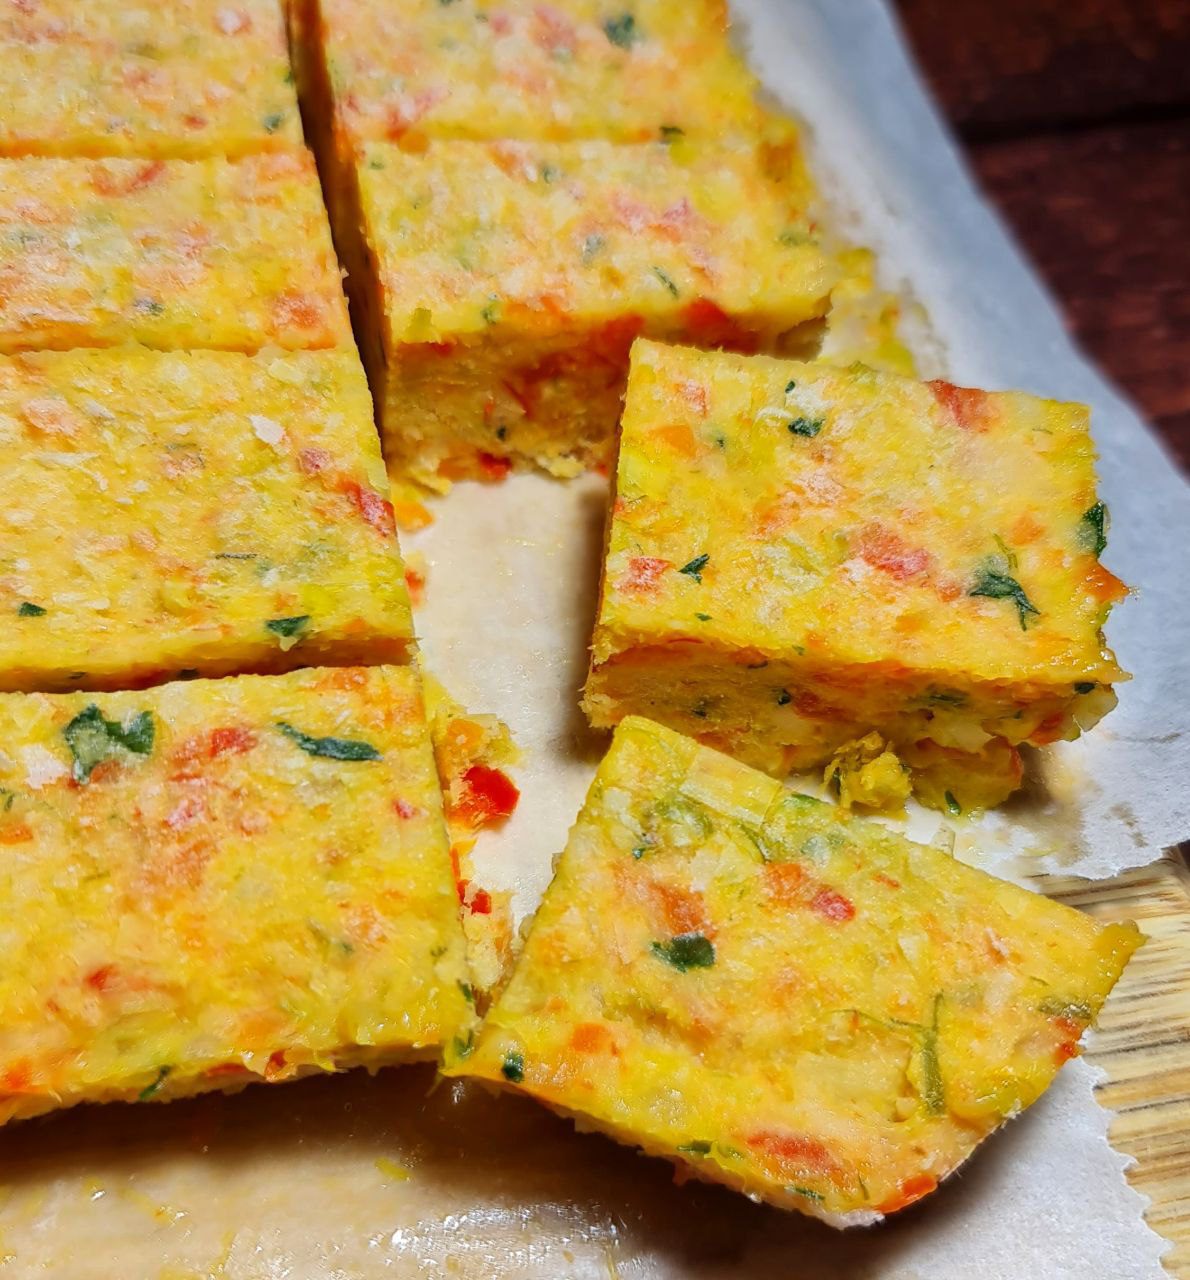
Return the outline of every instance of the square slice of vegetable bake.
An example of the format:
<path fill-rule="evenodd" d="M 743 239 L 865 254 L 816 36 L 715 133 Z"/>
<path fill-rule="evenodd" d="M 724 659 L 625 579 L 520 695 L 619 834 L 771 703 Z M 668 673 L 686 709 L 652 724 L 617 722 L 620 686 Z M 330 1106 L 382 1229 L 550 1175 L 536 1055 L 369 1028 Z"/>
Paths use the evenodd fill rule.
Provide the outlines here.
<path fill-rule="evenodd" d="M 7 959 L 0 976 L 0 1123 L 81 1102 L 169 1098 L 320 1072 L 437 1057 L 443 1044 L 469 1027 L 471 994 L 435 770 L 416 673 L 410 668 L 309 669 L 287 675 L 179 683 L 136 694 L 0 696 L 0 927 Z"/>
<path fill-rule="evenodd" d="M 824 765 L 841 785 L 878 759 L 893 765 L 893 790 L 908 778 L 883 747 L 890 742 L 923 799 L 952 808 L 995 803 L 1021 782 L 1018 746 L 1074 738 L 1115 704 L 1112 683 L 1125 677 L 1104 643 L 1101 627 L 1125 588 L 1100 562 L 1107 516 L 1095 493 L 1094 456 L 1086 408 L 1013 393 L 988 393 L 879 372 L 673 348 L 642 341 L 634 347 L 586 704 L 594 725 L 609 726 L 631 711 L 649 716 L 773 771 Z"/>
<path fill-rule="evenodd" d="M 446 1070 L 524 1091 L 564 1114 L 706 1179 L 840 1226 L 870 1223 L 923 1197 L 966 1160 L 983 1139 L 1038 1098 L 1078 1044 L 1141 938 L 1134 925 L 1105 925 L 817 800 L 786 791 L 777 781 L 651 722 L 632 716 L 617 729 L 512 974 L 474 1040 L 459 1040 L 447 1055 Z"/>
<path fill-rule="evenodd" d="M 481 143 L 435 142 L 416 155 L 388 143 L 365 147 L 359 166 L 363 236 L 371 266 L 353 291 L 390 471 L 439 488 L 454 478 L 496 478 L 513 466 L 537 466 L 565 476 L 608 458 L 624 387 L 630 342 L 640 332 L 708 345 L 772 349 L 826 309 L 836 269 L 818 243 L 793 166 L 775 169 L 752 146 Z"/>
<path fill-rule="evenodd" d="M 0 82 L 9 87 L 0 106 L 0 155 L 191 157 L 296 149 L 302 146 L 302 132 L 278 0 L 160 0 L 156 4 L 88 3 L 83 0 L 15 0 L 0 9 Z"/>
<path fill-rule="evenodd" d="M 295 52 L 311 118 L 327 122 L 348 146 L 386 139 L 417 147 L 427 138 L 558 140 L 596 138 L 631 143 L 658 138 L 662 130 L 711 137 L 751 127 L 756 117 L 755 80 L 728 40 L 728 11 L 725 0 L 573 0 L 561 5 L 519 0 L 494 5 L 478 0 L 295 0 Z"/>
<path fill-rule="evenodd" d="M 35 353 L 0 360 L 0 690 L 130 688 L 179 676 L 281 671 L 300 666 L 406 661 L 414 644 L 409 602 L 366 381 L 354 352 L 163 353 L 134 349 Z"/>
<path fill-rule="evenodd" d="M 346 346 L 352 342 L 338 264 L 313 159 L 304 151 L 226 161 L 32 159 L 0 161 L 0 351 L 67 348 L 137 342 L 157 348 L 254 350 L 270 345 L 295 348 Z"/>

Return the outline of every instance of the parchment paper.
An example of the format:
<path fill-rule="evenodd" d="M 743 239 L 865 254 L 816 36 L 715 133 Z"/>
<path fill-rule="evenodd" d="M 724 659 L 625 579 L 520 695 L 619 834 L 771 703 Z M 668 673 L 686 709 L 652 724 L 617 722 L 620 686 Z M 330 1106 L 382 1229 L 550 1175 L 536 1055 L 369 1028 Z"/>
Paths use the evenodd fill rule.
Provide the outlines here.
<path fill-rule="evenodd" d="M 843 1235 L 707 1186 L 673 1187 L 669 1167 L 573 1129 L 530 1103 L 445 1084 L 430 1093 L 433 1073 L 408 1068 L 157 1106 L 86 1108 L 0 1133 L 0 1276 L 50 1276 L 73 1280 L 215 1277 L 225 1280 L 367 1280 L 381 1276 L 670 1278 L 788 1280 L 1159 1280 L 1162 1243 L 1145 1225 L 1092 1094 L 1093 1070 L 1076 1061 L 1037 1106 L 987 1145 L 960 1178 L 880 1230 Z M 735 11 L 751 36 L 754 62 L 779 97 L 812 124 L 818 170 L 890 275 L 920 299 L 945 346 L 923 333 L 921 353 L 957 379 L 1087 399 L 1095 405 L 1105 492 L 1115 517 L 1109 564 L 1141 591 L 1113 620 L 1112 637 L 1124 663 L 1138 673 L 1119 709 L 1082 747 L 1063 748 L 1024 801 L 983 829 L 959 829 L 958 854 L 1014 874 L 1060 864 L 1088 874 L 1145 861 L 1188 831 L 1183 695 L 1186 677 L 1183 551 L 1190 528 L 1187 494 L 1133 414 L 1070 349 L 1052 308 L 961 175 L 877 0 L 738 0 Z M 418 618 L 428 665 L 467 706 L 503 716 L 525 753 L 518 814 L 476 850 L 477 878 L 491 888 L 512 887 L 518 916 L 533 909 L 602 749 L 576 709 L 594 606 L 606 486 L 594 477 L 568 485 L 523 476 L 489 489 L 463 484 L 435 507 L 437 523 L 405 544 L 429 559 L 428 599 Z M 930 839 L 939 817 L 917 813 L 912 832 Z"/>

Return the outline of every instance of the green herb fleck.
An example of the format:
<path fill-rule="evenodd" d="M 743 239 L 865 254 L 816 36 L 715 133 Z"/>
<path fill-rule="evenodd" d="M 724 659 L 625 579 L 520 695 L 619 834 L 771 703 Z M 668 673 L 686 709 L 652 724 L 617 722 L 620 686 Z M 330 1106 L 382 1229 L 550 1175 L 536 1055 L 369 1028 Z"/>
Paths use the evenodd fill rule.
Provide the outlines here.
<path fill-rule="evenodd" d="M 38 617 L 45 616 L 47 612 L 46 609 L 32 602 L 25 601 L 21 603 L 17 611 L 19 617 Z"/>
<path fill-rule="evenodd" d="M 278 618 L 266 621 L 265 628 L 280 637 L 285 638 L 295 638 L 305 631 L 310 621 L 310 615 L 297 615 L 289 617 Z"/>
<path fill-rule="evenodd" d="M 705 553 L 696 557 L 680 568 L 679 572 L 693 579 L 698 583 L 702 582 L 701 572 L 709 562 L 709 555 Z"/>
<path fill-rule="evenodd" d="M 523 1055 L 520 1051 L 511 1050 L 506 1053 L 503 1061 L 501 1070 L 504 1077 L 510 1082 L 519 1083 L 524 1080 L 524 1060 Z"/>
<path fill-rule="evenodd" d="M 792 695 L 786 690 L 783 689 L 778 691 L 776 699 L 777 705 L 782 706 L 789 705 L 792 701 Z"/>
<path fill-rule="evenodd" d="M 809 234 L 805 229 L 795 228 L 789 228 L 781 232 L 778 236 L 778 242 L 785 247 L 796 247 L 810 242 L 811 238 Z"/>
<path fill-rule="evenodd" d="M 283 113 L 275 112 L 263 117 L 262 124 L 269 134 L 275 133 L 285 119 Z"/>
<path fill-rule="evenodd" d="M 791 1185 L 784 1188 L 787 1192 L 810 1200 L 816 1202 L 822 1202 L 824 1198 L 823 1194 L 812 1189 L 798 1185 Z"/>
<path fill-rule="evenodd" d="M 960 816 L 963 811 L 961 806 L 951 791 L 948 790 L 944 792 L 944 796 L 947 812 L 953 816 Z"/>
<path fill-rule="evenodd" d="M 328 737 L 315 737 L 307 735 L 285 722 L 277 722 L 277 728 L 305 752 L 313 756 L 337 760 L 358 762 L 375 761 L 381 759 L 381 752 L 365 741 Z"/>
<path fill-rule="evenodd" d="M 1095 682 L 1076 682 L 1074 685 L 1074 692 L 1081 695 L 1093 692 L 1097 687 Z"/>
<path fill-rule="evenodd" d="M 688 1155 L 701 1156 L 709 1155 L 712 1149 L 712 1142 L 705 1140 L 694 1140 L 688 1143 L 678 1145 L 677 1150 Z"/>
<path fill-rule="evenodd" d="M 1027 629 L 1029 616 L 1039 616 L 1040 612 L 1028 598 L 1019 582 L 1010 576 L 985 566 L 979 570 L 974 584 L 968 594 L 972 597 L 985 597 L 995 599 L 1011 599 L 1016 606 L 1021 629 Z"/>
<path fill-rule="evenodd" d="M 699 612 L 695 614 L 697 620 L 704 622 L 711 621 L 712 616 L 705 613 Z"/>
<path fill-rule="evenodd" d="M 619 16 L 606 20 L 602 26 L 609 41 L 620 48 L 627 49 L 641 37 L 633 14 L 625 12 Z"/>
<path fill-rule="evenodd" d="M 385 165 L 384 161 L 376 157 L 374 157 L 369 159 L 367 168 L 374 171 L 379 171 L 384 169 Z"/>
<path fill-rule="evenodd" d="M 471 984 L 460 980 L 457 985 L 466 1002 L 474 1007 L 475 1001 L 474 990 Z"/>
<path fill-rule="evenodd" d="M 694 968 L 707 968 L 713 966 L 715 959 L 715 949 L 710 940 L 700 933 L 694 932 L 677 935 L 666 943 L 654 942 L 649 945 L 652 953 L 679 971 L 684 972 Z"/>
<path fill-rule="evenodd" d="M 582 254 L 582 265 L 589 265 L 606 245 L 606 240 L 601 234 L 593 233 L 585 238 Z"/>
<path fill-rule="evenodd" d="M 785 394 L 787 395 L 793 392 L 796 388 L 796 380 L 790 379 L 785 386 Z"/>
<path fill-rule="evenodd" d="M 1063 1018 L 1088 1023 L 1092 1020 L 1093 1013 L 1091 1007 L 1084 1001 L 1068 1001 L 1055 997 L 1046 997 L 1039 1005 L 1040 1012 L 1049 1017 Z"/>
<path fill-rule="evenodd" d="M 669 143 L 684 137 L 684 130 L 677 126 L 664 124 L 660 126 L 660 136 L 662 141 Z"/>
<path fill-rule="evenodd" d="M 934 998 L 933 1013 L 931 1025 L 923 1030 L 921 1049 L 921 1095 L 929 1115 L 939 1115 L 945 1111 L 945 1100 L 938 1054 L 938 1024 L 942 993 L 937 993 Z"/>
<path fill-rule="evenodd" d="M 1082 515 L 1079 530 L 1079 546 L 1097 557 L 1105 550 L 1107 544 L 1108 510 L 1103 502 L 1098 502 Z"/>
<path fill-rule="evenodd" d="M 11 790 L 0 788 L 0 796 L 4 796 L 3 811 L 7 813 L 12 809 L 15 801 L 15 793 Z"/>
<path fill-rule="evenodd" d="M 456 1059 L 464 1059 L 470 1056 L 474 1048 L 475 1033 L 474 1029 L 469 1029 L 465 1038 L 457 1035 L 453 1038 L 452 1045 L 453 1054 Z"/>
<path fill-rule="evenodd" d="M 481 310 L 481 317 L 486 324 L 490 325 L 495 323 L 499 315 L 500 300 L 496 298 L 492 298 Z"/>
<path fill-rule="evenodd" d="M 799 417 L 788 423 L 788 429 L 790 433 L 801 437 L 812 438 L 818 435 L 824 424 L 824 420 L 820 418 L 814 419 Z"/>
<path fill-rule="evenodd" d="M 944 690 L 930 690 L 925 697 L 925 701 L 928 705 L 937 706 L 946 706 L 958 708 L 965 706 L 967 702 L 967 695 L 961 692 Z"/>
<path fill-rule="evenodd" d="M 148 298 L 137 298 L 134 304 L 134 308 L 138 311 L 156 317 L 163 315 L 165 311 L 164 304 L 157 300 Z"/>
<path fill-rule="evenodd" d="M 547 184 L 551 184 L 559 179 L 562 175 L 562 171 L 554 165 L 548 164 L 544 164 L 539 171 L 539 176 L 542 182 Z"/>
<path fill-rule="evenodd" d="M 123 752 L 147 756 L 152 750 L 155 734 L 155 726 L 152 714 L 145 710 L 133 718 L 126 727 L 118 722 L 106 719 L 95 704 L 90 704 L 64 727 L 63 734 L 73 756 L 73 778 L 81 784 L 87 783 L 95 767 L 105 760 L 117 757 Z"/>
<path fill-rule="evenodd" d="M 172 1070 L 171 1066 L 166 1065 L 158 1068 L 157 1078 L 138 1093 L 138 1101 L 144 1101 L 149 1100 L 159 1092 Z"/>
<path fill-rule="evenodd" d="M 653 266 L 652 271 L 673 297 L 677 298 L 679 294 L 678 286 L 668 274 L 658 266 Z"/>

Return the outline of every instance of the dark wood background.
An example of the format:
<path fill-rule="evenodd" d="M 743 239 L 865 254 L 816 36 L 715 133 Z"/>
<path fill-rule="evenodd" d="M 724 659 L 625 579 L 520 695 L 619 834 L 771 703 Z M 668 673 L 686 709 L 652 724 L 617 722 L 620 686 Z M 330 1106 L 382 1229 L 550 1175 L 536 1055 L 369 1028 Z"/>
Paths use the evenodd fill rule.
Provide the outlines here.
<path fill-rule="evenodd" d="M 935 95 L 967 149 L 973 169 L 1062 303 L 1077 340 L 1142 408 L 1184 467 L 1190 469 L 1190 0 L 896 0 L 906 33 Z"/>

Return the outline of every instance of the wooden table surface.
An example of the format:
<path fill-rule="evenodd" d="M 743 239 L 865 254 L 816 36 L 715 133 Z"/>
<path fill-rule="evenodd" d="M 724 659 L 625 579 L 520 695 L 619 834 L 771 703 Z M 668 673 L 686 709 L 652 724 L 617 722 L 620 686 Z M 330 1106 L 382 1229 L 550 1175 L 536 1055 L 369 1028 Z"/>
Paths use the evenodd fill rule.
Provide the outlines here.
<path fill-rule="evenodd" d="M 1061 302 L 1077 340 L 1140 406 L 1185 468 L 1190 461 L 1190 0 L 897 0 L 905 31 L 936 96 L 966 148 L 972 168 Z M 1104 918 L 1134 918 L 1149 937 L 1106 1007 L 1090 1056 L 1108 1072 L 1100 1099 L 1115 1112 L 1111 1140 L 1138 1161 L 1129 1177 L 1151 1200 L 1148 1222 L 1174 1244 L 1164 1262 L 1173 1276 L 1190 1278 L 1190 875 L 1184 858 L 1173 852 L 1154 866 L 1099 884 L 1068 880 L 1047 886 L 1054 895 Z"/>
<path fill-rule="evenodd" d="M 967 149 L 973 169 L 1060 300 L 1080 343 L 1145 412 L 1184 467 L 1190 469 L 1190 0 L 896 0 L 902 22 L 927 79 Z"/>

